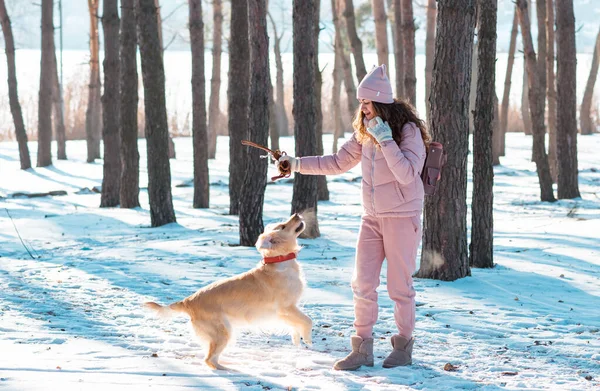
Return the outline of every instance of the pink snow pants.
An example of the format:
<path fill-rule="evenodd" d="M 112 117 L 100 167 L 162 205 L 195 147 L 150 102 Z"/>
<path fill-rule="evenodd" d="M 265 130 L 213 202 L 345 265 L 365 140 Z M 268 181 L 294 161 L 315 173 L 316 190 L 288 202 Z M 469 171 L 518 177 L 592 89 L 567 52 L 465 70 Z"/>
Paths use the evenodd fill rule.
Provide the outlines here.
<path fill-rule="evenodd" d="M 416 268 L 416 255 L 422 232 L 420 216 L 408 217 L 374 217 L 367 215 L 363 215 L 358 238 L 354 273 L 351 285 L 353 290 L 354 296 L 355 319 L 354 324 L 357 335 L 363 338 L 371 338 L 373 327 L 378 317 L 377 290 L 380 283 L 380 274 L 384 258 L 387 260 L 387 287 L 389 296 L 395 302 L 394 311 L 395 321 L 400 335 L 408 339 L 412 336 L 415 325 L 415 294 L 412 277 Z"/>

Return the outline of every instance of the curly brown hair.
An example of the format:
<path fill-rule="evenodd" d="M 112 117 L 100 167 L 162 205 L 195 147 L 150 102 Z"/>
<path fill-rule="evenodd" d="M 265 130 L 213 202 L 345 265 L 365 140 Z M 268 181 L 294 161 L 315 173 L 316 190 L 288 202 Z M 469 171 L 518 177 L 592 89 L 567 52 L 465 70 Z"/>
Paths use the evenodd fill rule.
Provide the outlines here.
<path fill-rule="evenodd" d="M 387 104 L 376 102 L 372 102 L 375 113 L 375 116 L 379 116 L 383 121 L 387 121 L 392 130 L 392 136 L 395 141 L 399 145 L 401 141 L 401 135 L 403 126 L 407 123 L 412 122 L 419 128 L 424 143 L 427 151 L 432 140 L 424 121 L 420 119 L 415 108 L 409 103 L 401 99 L 394 99 L 393 103 Z M 361 144 L 368 139 L 371 139 L 374 143 L 378 143 L 368 132 L 364 123 L 365 116 L 359 105 L 359 107 L 354 115 L 353 124 L 354 129 L 358 131 L 357 139 Z"/>

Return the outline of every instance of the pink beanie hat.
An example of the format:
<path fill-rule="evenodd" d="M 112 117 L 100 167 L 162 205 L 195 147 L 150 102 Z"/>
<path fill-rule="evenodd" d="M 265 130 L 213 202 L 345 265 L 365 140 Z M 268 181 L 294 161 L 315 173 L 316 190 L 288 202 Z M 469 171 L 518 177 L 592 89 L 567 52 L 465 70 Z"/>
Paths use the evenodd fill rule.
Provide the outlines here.
<path fill-rule="evenodd" d="M 389 104 L 394 102 L 393 97 L 392 88 L 386 73 L 386 68 L 385 63 L 381 65 L 373 68 L 363 79 L 360 83 L 357 90 L 357 99 L 365 99 L 381 103 Z"/>

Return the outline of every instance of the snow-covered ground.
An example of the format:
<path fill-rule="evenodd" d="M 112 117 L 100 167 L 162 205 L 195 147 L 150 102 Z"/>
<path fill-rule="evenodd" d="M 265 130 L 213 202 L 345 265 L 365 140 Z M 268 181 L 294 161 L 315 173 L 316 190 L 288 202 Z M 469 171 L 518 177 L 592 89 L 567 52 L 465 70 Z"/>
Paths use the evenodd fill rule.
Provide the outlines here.
<path fill-rule="evenodd" d="M 417 324 L 413 366 L 386 370 L 380 365 L 390 349 L 389 337 L 394 333 L 393 308 L 385 288 L 385 272 L 380 289 L 380 319 L 375 329 L 376 366 L 353 372 L 332 371 L 332 363 L 347 353 L 354 319 L 350 283 L 360 213 L 359 168 L 328 180 L 331 201 L 319 203 L 318 216 L 322 237 L 303 241 L 300 259 L 309 286 L 303 297 L 303 309 L 314 320 L 313 348 L 295 348 L 282 327 L 239 333 L 236 343 L 225 351 L 223 361 L 230 371 L 212 371 L 203 364 L 204 351 L 193 335 L 185 318 L 158 320 L 139 305 L 149 299 L 165 303 L 185 297 L 203 285 L 252 268 L 260 258 L 255 248 L 238 247 L 237 217 L 228 215 L 227 138 L 220 138 L 218 159 L 210 162 L 211 209 L 192 209 L 192 188 L 188 186 L 192 175 L 191 139 L 175 139 L 178 159 L 171 161 L 173 194 L 178 224 L 150 229 L 146 189 L 141 190 L 141 209 L 98 208 L 101 196 L 86 189 L 101 185 L 102 163 L 85 164 L 85 141 L 68 142 L 69 161 L 55 161 L 55 166 L 20 171 L 16 143 L 0 143 L 0 210 L 0 390 L 212 389 L 243 390 L 392 390 L 507 389 L 592 390 L 600 385 L 600 135 L 578 137 L 581 199 L 541 204 L 534 164 L 530 162 L 531 138 L 520 134 L 507 135 L 507 156 L 495 171 L 495 269 L 471 271 L 473 276 L 452 282 L 417 279 Z M 292 192 L 291 181 L 282 181 L 267 185 L 264 222 L 280 221 L 289 215 Z M 11 197 L 15 192 L 39 192 L 64 189 L 68 195 L 37 198 Z M 147 185 L 145 143 L 141 140 L 142 188 Z M 283 138 L 282 149 L 293 152 L 293 139 Z M 448 362 L 457 368 L 454 372 L 443 369 Z M 29 144 L 35 162 L 36 143 Z M 326 150 L 332 139 L 325 137 Z"/>

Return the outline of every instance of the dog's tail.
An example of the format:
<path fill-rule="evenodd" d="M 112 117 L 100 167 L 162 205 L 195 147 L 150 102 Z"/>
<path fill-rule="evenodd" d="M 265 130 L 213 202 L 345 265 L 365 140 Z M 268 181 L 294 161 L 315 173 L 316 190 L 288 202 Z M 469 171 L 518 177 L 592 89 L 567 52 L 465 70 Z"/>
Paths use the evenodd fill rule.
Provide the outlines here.
<path fill-rule="evenodd" d="M 154 302 L 148 302 L 144 303 L 145 307 L 155 311 L 159 316 L 164 317 L 169 317 L 175 315 L 176 312 L 182 312 L 187 313 L 186 306 L 180 301 L 171 304 L 167 306 L 163 306 Z"/>

